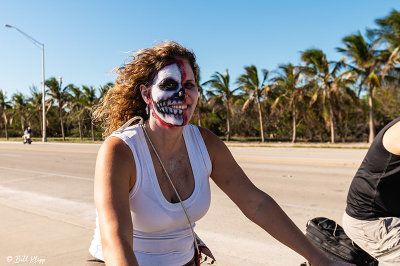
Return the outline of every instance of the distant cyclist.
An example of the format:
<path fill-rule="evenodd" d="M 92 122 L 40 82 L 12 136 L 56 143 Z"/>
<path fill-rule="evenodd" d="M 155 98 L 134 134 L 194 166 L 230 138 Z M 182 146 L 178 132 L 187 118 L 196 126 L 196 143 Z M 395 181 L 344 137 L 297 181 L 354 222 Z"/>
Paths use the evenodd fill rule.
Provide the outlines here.
<path fill-rule="evenodd" d="M 24 144 L 27 143 L 31 144 L 31 135 L 32 131 L 30 127 L 28 127 L 24 132 L 23 138 L 24 140 L 23 142 Z"/>

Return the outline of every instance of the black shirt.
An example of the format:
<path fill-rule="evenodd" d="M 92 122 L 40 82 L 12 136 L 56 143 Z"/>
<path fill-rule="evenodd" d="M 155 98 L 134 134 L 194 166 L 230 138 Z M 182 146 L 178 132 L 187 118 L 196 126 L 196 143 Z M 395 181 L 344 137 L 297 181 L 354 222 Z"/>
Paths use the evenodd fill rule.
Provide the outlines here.
<path fill-rule="evenodd" d="M 384 148 L 382 141 L 383 136 L 387 129 L 396 123 L 400 121 L 400 116 L 387 125 L 378 133 L 370 147 L 350 186 L 349 192 L 347 198 L 347 202 L 346 213 L 352 217 L 361 220 L 373 220 L 379 217 L 400 217 L 400 156 L 392 154 Z"/>

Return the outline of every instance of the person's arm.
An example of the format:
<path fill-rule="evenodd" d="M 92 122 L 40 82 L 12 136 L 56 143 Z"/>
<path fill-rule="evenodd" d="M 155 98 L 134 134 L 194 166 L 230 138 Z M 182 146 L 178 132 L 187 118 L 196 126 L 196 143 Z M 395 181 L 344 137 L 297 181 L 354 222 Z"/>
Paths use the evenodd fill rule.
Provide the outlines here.
<path fill-rule="evenodd" d="M 385 149 L 391 153 L 396 155 L 400 155 L 400 122 L 397 122 L 397 123 L 393 125 L 388 129 L 387 130 L 383 136 L 382 142 Z"/>
<path fill-rule="evenodd" d="M 125 266 L 126 265 L 138 265 L 132 246 L 133 234 L 133 229 L 129 205 L 129 191 L 136 179 L 135 162 L 129 147 L 119 138 L 112 137 L 105 141 L 99 151 L 96 163 L 94 193 L 95 203 L 98 214 L 102 247 L 105 261 L 107 265 Z"/>
<path fill-rule="evenodd" d="M 331 261 L 317 248 L 311 243 L 270 196 L 257 188 L 249 179 L 234 159 L 228 148 L 219 138 L 209 131 L 205 129 L 200 129 L 208 150 L 213 167 L 211 177 L 218 187 L 238 206 L 245 216 L 258 225 L 279 241 L 304 257 L 313 265 L 349 265 L 345 263 L 339 263 Z"/>

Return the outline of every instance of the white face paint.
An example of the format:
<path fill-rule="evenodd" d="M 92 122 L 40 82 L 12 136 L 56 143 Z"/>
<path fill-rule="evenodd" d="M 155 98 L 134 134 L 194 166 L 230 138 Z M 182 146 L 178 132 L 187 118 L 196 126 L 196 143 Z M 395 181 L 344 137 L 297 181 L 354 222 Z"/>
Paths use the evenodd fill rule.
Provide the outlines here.
<path fill-rule="evenodd" d="M 187 106 L 185 99 L 185 91 L 182 86 L 182 82 L 184 74 L 181 67 L 176 63 L 163 67 L 156 75 L 151 86 L 150 94 L 152 109 L 158 119 L 160 120 L 168 126 L 183 126 L 187 121 L 187 116 L 186 112 Z"/>

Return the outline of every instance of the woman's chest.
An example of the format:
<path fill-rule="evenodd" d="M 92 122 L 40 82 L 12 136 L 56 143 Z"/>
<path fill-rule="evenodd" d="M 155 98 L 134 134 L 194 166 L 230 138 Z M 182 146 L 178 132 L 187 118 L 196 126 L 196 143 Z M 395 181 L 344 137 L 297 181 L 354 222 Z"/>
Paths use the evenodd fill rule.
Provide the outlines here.
<path fill-rule="evenodd" d="M 155 175 L 158 185 L 164 197 L 168 202 L 173 203 L 179 203 L 179 197 L 183 200 L 187 199 L 193 194 L 195 187 L 195 181 L 194 172 L 191 164 L 190 159 L 186 151 L 185 150 L 169 156 L 160 162 L 157 157 L 153 154 L 152 156 Z"/>
<path fill-rule="evenodd" d="M 171 230 L 174 228 L 180 228 L 188 225 L 188 221 L 181 205 L 178 200 L 175 204 L 173 196 L 175 192 L 168 186 L 169 182 L 165 176 L 162 176 L 162 168 L 156 171 L 157 165 L 154 168 L 143 165 L 137 180 L 137 187 L 135 192 L 130 198 L 130 207 L 134 229 L 144 232 L 157 232 L 165 230 Z M 194 162 L 193 171 L 188 161 L 176 160 L 168 164 L 169 169 L 176 169 L 176 175 L 171 178 L 178 191 L 182 196 L 183 203 L 187 210 L 191 221 L 195 222 L 206 214 L 210 206 L 211 196 L 209 181 L 209 174 L 207 168 L 202 166 L 200 162 Z M 172 200 L 167 200 L 170 195 Z M 158 177 L 155 175 L 158 171 Z"/>

